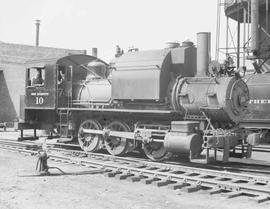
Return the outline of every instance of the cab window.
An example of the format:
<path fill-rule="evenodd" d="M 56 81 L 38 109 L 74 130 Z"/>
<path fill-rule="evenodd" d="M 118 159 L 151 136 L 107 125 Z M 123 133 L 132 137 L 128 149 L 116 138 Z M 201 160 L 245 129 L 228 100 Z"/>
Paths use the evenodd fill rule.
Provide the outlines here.
<path fill-rule="evenodd" d="M 28 81 L 27 86 L 36 86 L 36 87 L 40 86 L 44 86 L 45 74 L 45 68 L 37 67 L 39 68 L 29 68 L 27 71 L 27 79 Z"/>
<path fill-rule="evenodd" d="M 65 80 L 66 82 L 66 70 L 65 66 L 59 66 L 58 69 L 58 85 L 64 83 Z"/>
<path fill-rule="evenodd" d="M 69 81 L 67 82 L 71 81 L 72 77 L 72 66 L 70 66 L 68 67 L 59 65 L 58 67 L 58 71 L 57 75 L 59 76 L 57 76 L 58 84 L 64 83 L 62 82 L 67 81 Z"/>

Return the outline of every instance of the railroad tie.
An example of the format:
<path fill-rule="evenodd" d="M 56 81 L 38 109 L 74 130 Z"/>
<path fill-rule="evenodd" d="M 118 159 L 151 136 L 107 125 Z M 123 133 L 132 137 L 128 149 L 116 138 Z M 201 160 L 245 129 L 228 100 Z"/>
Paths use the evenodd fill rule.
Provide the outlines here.
<path fill-rule="evenodd" d="M 140 181 L 145 184 L 151 184 L 156 181 L 159 181 L 161 179 L 154 177 L 153 178 L 149 178 L 143 179 Z"/>
<path fill-rule="evenodd" d="M 260 195 L 256 197 L 255 196 L 255 201 L 258 203 L 260 203 L 270 200 L 270 195 Z"/>
<path fill-rule="evenodd" d="M 128 172 L 124 172 L 126 173 L 123 173 L 119 175 L 118 174 L 118 178 L 121 180 L 124 180 L 128 178 L 129 177 L 133 176 L 134 175 Z"/>
<path fill-rule="evenodd" d="M 131 182 L 138 182 L 142 180 L 143 179 L 148 178 L 142 175 L 134 175 L 136 176 L 132 176 L 126 179 Z"/>
<path fill-rule="evenodd" d="M 164 181 L 163 179 L 158 181 L 153 182 L 153 186 L 154 185 L 158 187 L 167 186 L 167 185 L 172 183 L 172 181 L 165 179 Z"/>
<path fill-rule="evenodd" d="M 158 168 L 156 167 L 149 167 L 145 168 L 145 170 L 158 170 Z"/>
<path fill-rule="evenodd" d="M 174 190 L 180 189 L 184 187 L 191 185 L 190 184 L 183 182 L 182 183 L 176 182 L 178 183 L 168 185 L 168 188 Z"/>
<path fill-rule="evenodd" d="M 219 194 L 223 192 L 223 190 L 219 188 L 213 188 L 207 192 L 211 195 L 218 194 Z"/>
<path fill-rule="evenodd" d="M 169 172 L 171 170 L 167 168 L 159 168 L 161 169 L 157 169 L 156 172 Z"/>
<path fill-rule="evenodd" d="M 130 164 L 129 167 L 139 168 L 143 168 L 146 166 L 144 164 L 138 163 L 133 163 L 135 164 Z"/>
<path fill-rule="evenodd" d="M 104 174 L 105 176 L 110 177 L 115 177 L 117 175 L 123 173 L 119 171 L 110 171 L 112 172 L 108 172 Z"/>
<path fill-rule="evenodd" d="M 183 192 L 190 193 L 198 191 L 201 189 L 201 185 L 189 185 L 191 186 L 184 187 L 180 190 Z"/>
<path fill-rule="evenodd" d="M 219 188 L 227 191 L 239 191 L 240 189 L 241 188 L 237 185 L 233 184 L 220 183 L 216 186 Z"/>
<path fill-rule="evenodd" d="M 243 192 L 239 191 L 231 191 L 233 192 L 224 193 L 224 196 L 228 198 L 233 198 L 238 197 L 243 195 Z"/>

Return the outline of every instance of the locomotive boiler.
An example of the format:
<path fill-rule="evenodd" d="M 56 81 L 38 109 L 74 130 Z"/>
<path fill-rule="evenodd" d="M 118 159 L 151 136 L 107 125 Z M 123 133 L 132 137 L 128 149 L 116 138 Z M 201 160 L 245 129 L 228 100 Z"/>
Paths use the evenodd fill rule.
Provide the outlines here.
<path fill-rule="evenodd" d="M 206 77 L 203 71 L 208 67 L 207 61 L 210 57 L 208 44 L 200 43 L 201 39 L 209 41 L 209 33 L 198 33 L 198 52 L 193 43 L 189 41 L 183 42 L 181 46 L 157 50 L 128 52 L 115 59 L 113 64 L 109 65 L 97 58 L 86 55 L 72 55 L 49 61 L 47 60 L 28 64 L 26 79 L 30 81 L 31 69 L 44 71 L 44 83 L 36 86 L 27 81 L 25 101 L 25 122 L 20 124 L 22 128 L 29 126 L 39 128 L 53 129 L 57 128 L 61 136 L 77 138 L 81 148 L 87 152 L 93 152 L 105 148 L 111 155 L 122 155 L 137 149 L 143 150 L 147 157 L 157 161 L 166 159 L 175 154 L 188 156 L 192 158 L 199 156 L 203 148 L 210 149 L 224 148 L 226 152 L 237 145 L 243 143 L 244 139 L 237 129 L 237 125 L 245 115 L 249 98 L 249 93 L 246 85 L 241 79 L 234 77 Z"/>

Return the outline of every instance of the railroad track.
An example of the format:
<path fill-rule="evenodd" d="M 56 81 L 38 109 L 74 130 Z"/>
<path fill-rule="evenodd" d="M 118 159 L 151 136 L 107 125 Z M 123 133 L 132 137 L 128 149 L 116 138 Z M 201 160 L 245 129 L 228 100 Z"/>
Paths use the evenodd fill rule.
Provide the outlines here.
<path fill-rule="evenodd" d="M 260 152 L 265 152 L 270 153 L 270 146 L 266 145 L 261 145 L 259 146 L 255 146 L 253 149 L 253 151 Z"/>
<path fill-rule="evenodd" d="M 270 153 L 270 146 L 268 145 L 257 145 L 259 146 L 254 146 L 252 149 L 253 152 L 259 152 Z M 241 147 L 240 146 L 238 147 L 234 148 L 237 150 L 241 150 Z"/>
<path fill-rule="evenodd" d="M 255 173 L 265 175 L 270 175 L 270 164 L 266 166 L 265 164 L 250 165 L 248 164 L 241 165 L 237 164 L 230 165 L 226 164 L 218 164 L 220 165 L 211 164 L 205 165 L 207 164 L 196 163 L 192 162 L 192 163 L 184 161 L 179 161 L 179 158 L 176 158 L 169 161 L 165 161 L 167 167 L 169 163 L 170 165 L 187 166 L 191 167 L 212 169 L 214 170 L 234 172 L 240 173 Z M 76 156 L 84 156 L 87 154 L 83 151 L 81 151 L 80 146 L 75 144 L 57 143 L 50 143 L 46 145 L 50 151 L 65 153 L 69 155 L 71 154 Z M 19 142 L 12 140 L 4 139 L 0 139 L 0 143 L 8 145 L 17 144 L 23 147 L 31 147 L 31 149 L 41 149 L 36 145 L 36 141 Z M 138 161 L 146 163 L 154 163 L 148 159 L 144 155 L 137 153 L 131 153 L 129 156 L 124 158 L 126 160 L 137 162 Z M 93 158 L 97 157 L 110 158 L 111 160 L 124 159 L 121 157 L 113 156 L 109 154 L 103 153 L 88 153 L 87 156 Z"/>
<path fill-rule="evenodd" d="M 167 186 L 171 189 L 177 190 L 177 192 L 193 192 L 204 191 L 211 195 L 221 194 L 231 198 L 246 195 L 260 203 L 270 200 L 270 178 L 259 176 L 206 169 L 173 164 L 157 163 L 135 158 L 126 158 L 118 157 L 97 153 L 86 154 L 80 151 L 68 150 L 57 148 L 48 148 L 49 160 L 65 163 L 72 163 L 88 167 L 102 169 L 106 176 L 111 177 L 128 180 L 132 182 L 141 182 L 158 186 Z M 15 152 L 20 152 L 34 155 L 38 153 L 39 147 L 28 142 L 20 142 L 0 140 L 0 148 L 3 149 Z"/>
<path fill-rule="evenodd" d="M 181 158 L 179 162 L 179 158 L 175 158 L 168 161 L 163 162 L 171 165 L 183 165 L 191 167 L 201 168 L 205 168 L 224 171 L 236 172 L 257 173 L 270 175 L 270 164 L 266 166 L 265 164 L 259 164 L 255 165 L 253 164 L 249 166 L 249 164 L 245 164 L 241 166 L 238 164 L 230 165 L 226 164 L 222 164 L 217 165 L 213 164 L 207 164 L 209 165 L 204 164 L 184 161 Z M 58 143 L 48 143 L 47 145 L 48 149 L 58 152 L 63 152 L 68 154 L 72 153 L 75 155 L 85 156 L 87 154 L 83 151 L 81 151 L 80 146 L 76 144 Z M 41 146 L 40 142 L 34 141 L 20 142 L 12 140 L 4 139 L 0 139 L 0 143 L 8 145 L 13 144 L 17 144 L 26 147 L 31 145 L 31 149 L 40 148 L 37 144 Z M 138 153 L 130 153 L 128 158 L 125 155 L 125 159 L 128 160 L 138 161 L 150 163 L 151 161 L 142 154 Z M 123 157 L 112 156 L 112 155 L 100 152 L 101 153 L 87 153 L 88 157 L 102 157 L 109 158 L 113 160 L 118 159 L 123 159 Z"/>

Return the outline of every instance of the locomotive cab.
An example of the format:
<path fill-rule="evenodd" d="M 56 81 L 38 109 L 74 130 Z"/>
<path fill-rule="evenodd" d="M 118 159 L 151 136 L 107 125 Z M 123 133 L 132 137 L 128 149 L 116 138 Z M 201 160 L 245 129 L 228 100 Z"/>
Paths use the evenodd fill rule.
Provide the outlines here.
<path fill-rule="evenodd" d="M 69 55 L 64 57 L 58 57 L 51 59 L 34 60 L 26 63 L 25 92 L 25 96 L 22 97 L 21 102 L 21 111 L 20 115 L 21 121 L 19 124 L 19 129 L 40 129 L 51 130 L 61 126 L 61 112 L 67 112 L 67 108 L 72 108 L 75 101 L 73 98 L 79 88 L 85 84 L 84 81 L 89 77 L 95 77 L 101 80 L 105 79 L 107 64 L 94 57 L 86 55 Z M 64 135 L 68 136 L 67 131 Z"/>
<path fill-rule="evenodd" d="M 47 61 L 41 61 L 37 62 L 30 62 L 26 64 L 27 66 L 26 70 L 25 95 L 21 102 L 21 107 L 23 106 L 25 108 L 21 108 L 21 118 L 24 122 L 19 124 L 19 129 L 29 128 L 40 129 L 53 129 L 53 123 L 55 123 L 56 119 L 55 113 L 57 105 L 57 97 L 56 93 L 57 87 L 57 66 Z"/>

